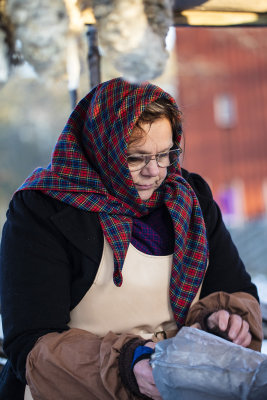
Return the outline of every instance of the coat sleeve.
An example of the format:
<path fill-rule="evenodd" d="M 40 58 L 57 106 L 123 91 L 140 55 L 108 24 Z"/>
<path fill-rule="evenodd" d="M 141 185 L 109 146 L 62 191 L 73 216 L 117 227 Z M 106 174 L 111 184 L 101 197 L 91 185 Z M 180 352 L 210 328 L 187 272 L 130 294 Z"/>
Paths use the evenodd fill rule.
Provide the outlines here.
<path fill-rule="evenodd" d="M 3 347 L 6 354 L 11 363 L 13 371 L 19 380 L 25 383 L 25 367 L 27 355 L 39 337 L 47 333 L 55 331 L 61 332 L 69 329 L 67 325 L 69 318 L 71 269 L 64 238 L 58 233 L 49 220 L 49 215 L 56 210 L 48 208 L 44 198 L 37 193 L 29 192 L 17 192 L 11 201 L 7 215 L 7 220 L 3 229 L 1 244 L 1 253 L 0 286 L 2 310 L 2 318 L 4 337 Z"/>
<path fill-rule="evenodd" d="M 1 249 L 1 295 L 4 338 L 4 349 L 16 376 L 23 384 L 29 383 L 35 399 L 70 398 L 93 398 L 110 399 L 119 390 L 119 398 L 126 399 L 126 389 L 119 389 L 118 355 L 121 347 L 130 339 L 135 339 L 137 347 L 141 338 L 124 335 L 116 335 L 111 333 L 104 338 L 99 338 L 85 331 L 69 328 L 71 301 L 71 287 L 75 276 L 70 243 L 55 226 L 51 219 L 57 211 L 57 204 L 38 192 L 17 192 L 12 201 L 7 214 L 7 221 L 3 230 Z M 76 382 L 75 390 L 81 390 L 82 395 L 71 396 L 72 391 L 67 382 Z M 54 392 L 47 398 L 47 381 Z M 60 387 L 66 389 L 66 394 L 57 395 Z M 26 377 L 26 359 L 27 361 L 27 380 Z M 103 395 L 98 395 L 102 389 Z M 113 379 L 116 374 L 118 380 Z M 87 395 L 83 395 L 87 390 Z"/>
<path fill-rule="evenodd" d="M 190 326 L 197 322 L 198 322 L 203 330 L 209 331 L 206 324 L 207 317 L 212 313 L 222 309 L 226 310 L 231 314 L 238 314 L 245 320 L 248 322 L 250 331 L 252 338 L 250 345 L 248 347 L 259 352 L 261 349 L 261 345 L 263 337 L 262 326 L 262 320 L 260 307 L 258 301 L 252 296 L 244 292 L 238 292 L 231 294 L 223 292 L 215 292 L 203 298 L 191 307 L 187 316 L 186 322 L 186 326 Z"/>
<path fill-rule="evenodd" d="M 79 329 L 73 328 L 68 331 L 61 333 L 51 333 L 44 336 L 39 339 L 30 353 L 27 358 L 27 380 L 34 400 L 43 400 L 58 399 L 71 400 L 75 399 L 108 400 L 114 399 L 127 400 L 136 398 L 121 383 L 121 379 L 118 373 L 118 362 L 122 347 L 129 341 L 137 341 L 136 345 L 144 342 L 141 338 L 137 340 L 136 336 L 125 334 L 119 335 L 109 332 L 105 337 L 101 338 L 89 332 Z"/>

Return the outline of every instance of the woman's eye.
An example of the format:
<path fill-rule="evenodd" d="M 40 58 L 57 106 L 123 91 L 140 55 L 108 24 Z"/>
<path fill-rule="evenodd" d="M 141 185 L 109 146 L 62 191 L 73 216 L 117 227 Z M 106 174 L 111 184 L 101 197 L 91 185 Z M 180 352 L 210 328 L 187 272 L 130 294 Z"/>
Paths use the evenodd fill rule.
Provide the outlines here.
<path fill-rule="evenodd" d="M 160 160 L 165 159 L 169 157 L 169 152 L 165 152 L 167 153 L 159 153 L 158 156 L 159 161 Z"/>
<path fill-rule="evenodd" d="M 143 162 L 143 157 L 141 156 L 136 156 L 132 155 L 134 156 L 128 156 L 128 163 L 132 164 L 134 163 Z"/>

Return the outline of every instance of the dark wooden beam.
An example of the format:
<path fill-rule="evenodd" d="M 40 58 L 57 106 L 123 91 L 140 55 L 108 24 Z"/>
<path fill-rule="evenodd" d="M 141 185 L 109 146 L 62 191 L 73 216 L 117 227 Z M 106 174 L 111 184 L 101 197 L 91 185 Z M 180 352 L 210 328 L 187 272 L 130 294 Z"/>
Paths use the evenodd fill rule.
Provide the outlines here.
<path fill-rule="evenodd" d="M 255 27 L 260 26 L 262 27 L 267 26 L 267 13 L 232 12 L 210 11 L 190 10 L 180 11 L 174 11 L 173 18 L 173 26 L 183 26 L 214 27 L 253 26 Z"/>
<path fill-rule="evenodd" d="M 267 26 L 267 4 L 266 0 L 259 0 L 255 1 L 247 0 L 197 0 L 175 0 L 173 9 L 174 13 L 174 26 L 243 26 Z"/>
<path fill-rule="evenodd" d="M 96 25 L 94 24 L 86 24 L 88 28 L 87 30 L 88 48 L 88 58 L 89 74 L 90 90 L 101 82 L 100 65 L 100 56 L 98 47 L 97 30 Z"/>
<path fill-rule="evenodd" d="M 255 1 L 247 0 L 189 0 L 174 0 L 174 11 L 180 12 L 186 10 L 214 11 L 225 12 L 229 12 L 262 13 L 267 13 L 267 4 L 266 0 L 257 0 Z"/>

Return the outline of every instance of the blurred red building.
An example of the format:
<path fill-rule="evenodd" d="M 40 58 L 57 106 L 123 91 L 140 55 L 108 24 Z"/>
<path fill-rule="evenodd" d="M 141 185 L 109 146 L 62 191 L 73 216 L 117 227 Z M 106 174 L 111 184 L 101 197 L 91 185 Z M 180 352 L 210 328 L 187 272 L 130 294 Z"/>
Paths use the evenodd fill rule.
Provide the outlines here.
<path fill-rule="evenodd" d="M 183 166 L 191 171 L 198 172 L 205 177 L 211 186 L 216 199 L 230 222 L 237 222 L 249 218 L 257 217 L 267 212 L 267 28 L 256 28 L 177 28 L 176 46 L 178 59 L 178 102 L 184 115 L 185 155 L 183 162 Z"/>

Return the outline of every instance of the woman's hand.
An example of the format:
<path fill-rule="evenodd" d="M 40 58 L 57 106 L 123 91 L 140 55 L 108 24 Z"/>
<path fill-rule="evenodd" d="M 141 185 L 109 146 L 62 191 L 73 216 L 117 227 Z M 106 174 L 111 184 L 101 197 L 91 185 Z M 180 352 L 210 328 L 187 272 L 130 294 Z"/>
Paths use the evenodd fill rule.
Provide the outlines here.
<path fill-rule="evenodd" d="M 141 393 L 155 400 L 162 400 L 162 399 L 158 390 L 155 384 L 152 372 L 152 369 L 147 358 L 136 363 L 133 369 L 138 386 Z M 154 349 L 155 347 L 155 343 L 151 342 L 149 342 L 145 344 L 145 346 L 150 347 Z"/>
<path fill-rule="evenodd" d="M 240 345 L 244 347 L 248 347 L 251 341 L 252 337 L 249 331 L 249 326 L 248 322 L 242 319 L 239 315 L 235 314 L 231 314 L 225 310 L 219 310 L 219 311 L 212 313 L 207 320 L 207 324 L 209 329 L 214 330 L 218 330 L 224 333 L 226 333 L 228 338 L 234 343 Z"/>

